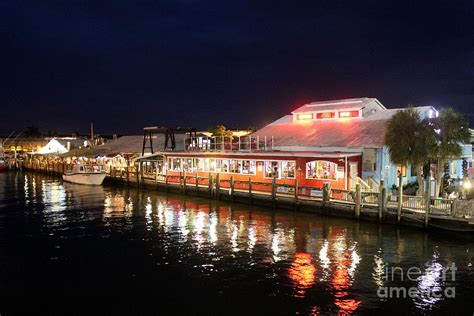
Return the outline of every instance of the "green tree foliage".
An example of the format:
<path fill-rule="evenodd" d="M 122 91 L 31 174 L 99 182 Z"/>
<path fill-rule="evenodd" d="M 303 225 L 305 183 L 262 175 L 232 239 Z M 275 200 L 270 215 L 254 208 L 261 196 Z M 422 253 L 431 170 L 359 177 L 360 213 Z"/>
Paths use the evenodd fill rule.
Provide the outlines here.
<path fill-rule="evenodd" d="M 432 150 L 432 155 L 433 160 L 437 161 L 438 171 L 435 176 L 438 184 L 436 190 L 436 195 L 442 195 L 443 193 L 442 179 L 444 172 L 442 172 L 441 168 L 449 159 L 458 158 L 461 156 L 462 152 L 461 144 L 468 143 L 470 142 L 470 132 L 468 123 L 461 114 L 457 112 L 452 108 L 443 108 L 438 117 L 430 122 L 435 131 L 435 145 Z"/>
<path fill-rule="evenodd" d="M 432 123 L 435 130 L 436 142 L 433 152 L 433 156 L 444 161 L 450 158 L 458 158 L 462 153 L 461 143 L 470 143 L 470 132 L 468 123 L 461 114 L 457 112 L 452 108 L 445 108 L 440 112 L 439 117 L 433 120 Z"/>
<path fill-rule="evenodd" d="M 414 108 L 408 108 L 398 112 L 388 121 L 387 131 L 385 137 L 385 144 L 388 148 L 392 163 L 406 166 L 410 164 L 420 171 L 423 165 L 428 166 L 433 160 L 438 162 L 438 171 L 435 176 L 437 181 L 437 194 L 441 194 L 443 172 L 441 170 L 449 159 L 455 159 L 460 157 L 462 153 L 462 149 L 461 144 L 468 143 L 470 139 L 470 135 L 467 121 L 461 115 L 451 108 L 446 108 L 442 110 L 437 118 L 431 119 L 421 119 L 420 115 Z M 418 175 L 419 188 L 422 188 L 422 180 L 420 175 Z M 423 175 L 427 176 L 428 172 L 425 171 Z"/>
<path fill-rule="evenodd" d="M 422 185 L 421 170 L 426 161 L 428 160 L 435 141 L 434 131 L 428 122 L 421 119 L 419 112 L 411 107 L 395 113 L 388 122 L 387 131 L 385 137 L 385 145 L 387 146 L 391 160 L 395 164 L 406 166 L 411 165 L 415 167 L 417 171 L 418 186 L 421 191 Z"/>
<path fill-rule="evenodd" d="M 444 192 L 448 192 L 449 190 L 450 182 L 449 169 L 450 165 L 447 161 L 444 165 L 442 183 L 442 187 Z"/>
<path fill-rule="evenodd" d="M 223 125 L 218 125 L 208 128 L 208 132 L 212 133 L 212 136 L 219 136 L 232 137 L 233 134 L 231 130 L 227 130 L 225 126 Z"/>

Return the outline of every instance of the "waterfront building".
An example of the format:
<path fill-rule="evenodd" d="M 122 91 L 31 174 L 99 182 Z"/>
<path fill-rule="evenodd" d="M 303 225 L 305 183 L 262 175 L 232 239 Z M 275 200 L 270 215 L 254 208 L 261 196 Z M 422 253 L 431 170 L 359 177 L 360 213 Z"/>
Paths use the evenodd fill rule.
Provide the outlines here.
<path fill-rule="evenodd" d="M 183 150 L 163 151 L 147 153 L 137 160 L 149 171 L 152 164 L 159 167 L 158 173 L 178 176 L 184 173 L 197 176 L 214 175 L 218 174 L 221 180 L 227 181 L 231 178 L 236 181 L 250 180 L 261 183 L 293 184 L 297 181 L 301 187 L 320 188 L 327 182 L 335 189 L 351 190 L 358 182 L 365 191 L 377 191 L 381 182 L 389 189 L 398 183 L 397 179 L 400 172 L 404 175 L 404 184 L 416 181 L 416 170 L 410 166 L 406 168 L 392 164 L 384 141 L 387 122 L 394 114 L 404 109 L 387 109 L 377 98 L 358 98 L 341 100 L 314 102 L 306 104 L 248 136 L 240 137 L 210 137 L 199 135 L 189 135 L 185 141 Z M 462 178 L 462 159 L 472 162 L 472 144 L 463 145 L 463 156 L 450 161 L 450 175 L 455 178 Z M 432 106 L 415 107 L 423 118 L 432 118 L 438 116 L 438 111 Z M 279 190 L 288 190 L 283 185 Z"/>

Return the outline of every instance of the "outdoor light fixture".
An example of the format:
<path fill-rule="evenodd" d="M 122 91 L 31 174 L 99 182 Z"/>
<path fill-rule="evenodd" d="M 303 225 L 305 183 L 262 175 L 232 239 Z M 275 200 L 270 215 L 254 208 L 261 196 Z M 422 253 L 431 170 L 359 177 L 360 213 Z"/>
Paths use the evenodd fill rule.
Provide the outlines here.
<path fill-rule="evenodd" d="M 464 181 L 463 186 L 464 189 L 469 190 L 471 189 L 472 185 L 470 181 L 469 180 L 465 180 L 467 181 Z"/>

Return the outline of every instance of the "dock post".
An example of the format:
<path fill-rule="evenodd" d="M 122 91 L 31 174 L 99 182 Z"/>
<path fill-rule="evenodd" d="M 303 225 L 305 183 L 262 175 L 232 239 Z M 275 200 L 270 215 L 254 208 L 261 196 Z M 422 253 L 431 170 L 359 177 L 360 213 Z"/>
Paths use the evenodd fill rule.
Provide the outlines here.
<path fill-rule="evenodd" d="M 299 188 L 298 184 L 298 180 L 299 179 L 295 178 L 294 189 L 294 193 L 295 205 L 299 204 L 298 203 L 298 192 Z"/>
<path fill-rule="evenodd" d="M 209 171 L 208 178 L 209 194 L 212 199 L 213 193 L 213 182 L 212 175 Z"/>
<path fill-rule="evenodd" d="M 186 196 L 187 194 L 187 190 L 186 175 L 186 171 L 184 171 L 183 174 L 183 191 Z"/>
<path fill-rule="evenodd" d="M 230 177 L 230 192 L 233 202 L 234 200 L 234 177 L 232 174 Z"/>
<path fill-rule="evenodd" d="M 272 180 L 272 190 L 271 194 L 272 198 L 273 206 L 276 207 L 276 176 L 274 176 Z"/>
<path fill-rule="evenodd" d="M 385 213 L 386 195 L 386 188 L 382 184 L 380 187 L 379 198 L 378 202 L 379 204 L 379 212 L 378 216 L 379 218 L 379 222 L 382 222 L 383 216 L 384 211 Z"/>
<path fill-rule="evenodd" d="M 431 202 L 431 189 L 430 187 L 431 183 L 430 176 L 428 175 L 426 180 L 426 184 L 425 186 L 426 190 L 425 195 L 425 213 L 424 224 L 426 228 L 428 227 L 429 219 L 430 208 Z"/>
<path fill-rule="evenodd" d="M 126 177 L 127 185 L 129 185 L 130 181 L 129 166 L 129 159 L 125 160 L 127 161 L 126 170 Z"/>
<path fill-rule="evenodd" d="M 196 171 L 195 183 L 196 195 L 197 197 L 199 194 L 199 189 L 198 184 L 199 186 L 198 179 L 198 175 Z"/>
<path fill-rule="evenodd" d="M 398 197 L 397 219 L 397 223 L 400 223 L 401 221 L 401 217 L 403 202 L 403 176 L 401 171 L 399 177 Z"/>
<path fill-rule="evenodd" d="M 248 184 L 248 189 L 249 199 L 249 203 L 252 204 L 252 184 L 251 177 L 249 177 Z"/>
<path fill-rule="evenodd" d="M 355 206 L 355 210 L 354 208 L 355 214 L 355 218 L 358 219 L 360 218 L 361 200 L 361 188 L 359 183 L 356 184 L 356 189 Z"/>
<path fill-rule="evenodd" d="M 215 178 L 216 186 L 215 196 L 216 196 L 219 201 L 220 197 L 220 175 L 221 174 L 217 173 Z"/>
<path fill-rule="evenodd" d="M 330 203 L 330 193 L 331 188 L 329 183 L 324 183 L 323 186 L 322 199 L 324 208 L 328 207 Z"/>

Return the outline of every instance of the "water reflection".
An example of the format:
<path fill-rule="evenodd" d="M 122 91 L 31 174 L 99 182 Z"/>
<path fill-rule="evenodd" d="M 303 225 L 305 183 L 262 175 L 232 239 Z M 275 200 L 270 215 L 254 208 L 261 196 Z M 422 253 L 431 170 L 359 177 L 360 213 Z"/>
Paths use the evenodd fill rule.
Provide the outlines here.
<path fill-rule="evenodd" d="M 311 254 L 307 253 L 296 253 L 294 259 L 288 272 L 289 276 L 293 281 L 297 297 L 303 297 L 306 290 L 314 285 L 315 281 L 315 276 L 316 268 L 313 262 Z"/>
<path fill-rule="evenodd" d="M 258 209 L 172 195 L 160 195 L 155 192 L 140 192 L 130 189 L 117 189 L 71 185 L 52 179 L 24 176 L 21 185 L 24 195 L 24 203 L 30 207 L 40 203 L 45 227 L 67 226 L 75 221 L 94 220 L 99 223 L 98 233 L 106 237 L 114 234 L 151 244 L 146 253 L 154 260 L 153 266 L 175 265 L 187 271 L 195 269 L 205 276 L 223 278 L 222 284 L 236 286 L 269 284 L 271 290 L 262 291 L 266 295 L 273 292 L 299 302 L 311 302 L 304 311 L 309 314 L 330 313 L 350 314 L 390 300 L 377 298 L 377 288 L 387 286 L 386 267 L 396 265 L 408 266 L 428 262 L 426 268 L 414 283 L 419 292 L 418 297 L 406 300 L 418 310 L 429 310 L 443 303 L 443 299 L 433 297 L 430 293 L 443 290 L 446 286 L 442 279 L 444 259 L 455 260 L 451 252 L 441 252 L 439 248 L 431 249 L 417 243 L 419 235 L 405 237 L 400 235 L 398 229 L 388 227 L 383 235 L 371 226 L 363 227 L 357 226 L 351 221 L 324 219 L 303 215 L 269 212 Z M 175 253 L 177 258 L 174 262 L 169 253 Z M 223 293 L 228 289 L 223 287 L 218 289 Z"/>

